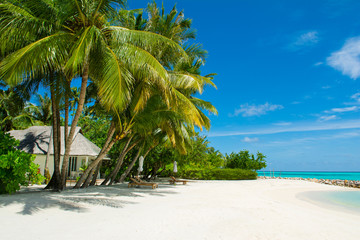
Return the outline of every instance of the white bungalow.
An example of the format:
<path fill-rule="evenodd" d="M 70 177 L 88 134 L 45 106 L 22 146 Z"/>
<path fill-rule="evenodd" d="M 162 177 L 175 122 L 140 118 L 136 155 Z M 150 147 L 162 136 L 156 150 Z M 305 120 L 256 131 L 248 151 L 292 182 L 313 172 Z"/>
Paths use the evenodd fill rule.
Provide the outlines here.
<path fill-rule="evenodd" d="M 14 130 L 9 132 L 11 136 L 20 141 L 19 149 L 36 155 L 34 162 L 40 166 L 41 175 L 47 165 L 51 175 L 54 170 L 54 153 L 50 126 L 34 126 L 24 130 Z M 83 136 L 82 132 L 80 127 L 77 127 L 74 135 L 73 142 L 71 146 L 70 157 L 68 171 L 68 177 L 76 177 L 80 172 L 79 168 L 84 165 L 88 164 L 96 158 L 101 149 L 89 140 Z M 65 150 L 64 137 L 64 127 L 61 127 L 61 156 L 60 169 L 61 167 Z M 49 149 L 51 155 L 46 155 Z M 49 145 L 50 140 L 51 144 Z"/>

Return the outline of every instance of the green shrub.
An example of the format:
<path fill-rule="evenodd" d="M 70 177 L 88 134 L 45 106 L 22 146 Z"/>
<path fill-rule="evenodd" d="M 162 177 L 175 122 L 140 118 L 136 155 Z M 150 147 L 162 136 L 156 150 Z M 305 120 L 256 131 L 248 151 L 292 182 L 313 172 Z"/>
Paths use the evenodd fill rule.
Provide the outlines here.
<path fill-rule="evenodd" d="M 251 170 L 235 169 L 194 169 L 190 170 L 187 170 L 178 172 L 177 175 L 178 176 L 182 178 L 188 179 L 209 180 L 252 180 L 257 179 L 257 174 L 256 172 Z"/>
<path fill-rule="evenodd" d="M 39 166 L 33 163 L 35 156 L 19 150 L 15 148 L 20 143 L 8 134 L 0 131 L 0 194 L 8 193 L 10 194 L 20 189 L 20 186 L 27 186 L 30 184 L 38 183 L 39 185 L 45 178 L 40 174 L 38 170 Z"/>
<path fill-rule="evenodd" d="M 234 153 L 234 152 L 229 155 L 226 154 L 225 159 L 225 163 L 226 163 L 225 167 L 228 168 L 234 169 L 236 168 L 240 169 L 255 170 L 259 170 L 266 167 L 267 165 L 265 160 L 266 156 L 259 152 L 256 155 L 256 159 L 254 155 L 255 154 L 250 154 L 248 150 L 243 150 L 245 151 L 241 151 L 238 153 Z"/>

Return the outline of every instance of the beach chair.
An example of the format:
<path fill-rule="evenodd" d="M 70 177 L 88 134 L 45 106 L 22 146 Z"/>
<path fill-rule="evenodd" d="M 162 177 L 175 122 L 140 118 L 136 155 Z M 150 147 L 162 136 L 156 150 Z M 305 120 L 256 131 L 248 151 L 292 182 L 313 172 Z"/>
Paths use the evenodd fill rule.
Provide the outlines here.
<path fill-rule="evenodd" d="M 137 179 L 131 178 L 129 179 L 133 182 L 129 182 L 128 184 L 128 188 L 138 186 L 151 186 L 153 190 L 154 189 L 158 187 L 158 185 L 159 184 L 155 183 L 144 182 L 140 180 L 139 182 Z"/>
<path fill-rule="evenodd" d="M 143 184 L 156 184 L 156 187 L 158 187 L 158 185 L 159 184 L 155 183 L 148 182 L 141 180 L 141 178 L 137 176 L 134 178 L 139 182 Z"/>
<path fill-rule="evenodd" d="M 183 185 L 186 185 L 188 181 L 186 180 L 179 180 L 174 177 L 171 176 L 170 178 L 171 178 L 169 181 L 170 184 L 174 184 L 178 182 L 179 183 L 183 183 Z"/>

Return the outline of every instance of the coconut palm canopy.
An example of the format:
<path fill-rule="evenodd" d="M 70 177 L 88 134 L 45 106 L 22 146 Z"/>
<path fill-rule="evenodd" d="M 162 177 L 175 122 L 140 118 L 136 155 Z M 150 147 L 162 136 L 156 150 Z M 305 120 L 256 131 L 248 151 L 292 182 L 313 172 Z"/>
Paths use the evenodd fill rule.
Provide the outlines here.
<path fill-rule="evenodd" d="M 172 146 L 185 153 L 186 140 L 196 127 L 210 129 L 210 121 L 202 111 L 206 110 L 216 113 L 216 109 L 209 103 L 193 96 L 198 93 L 202 94 L 205 85 L 215 86 L 212 81 L 212 75 L 200 76 L 200 68 L 205 61 L 206 52 L 198 45 L 184 45 L 188 39 L 195 39 L 195 32 L 191 28 L 191 20 L 184 18 L 183 12 L 178 12 L 174 7 L 169 15 L 159 10 L 155 3 L 148 5 L 149 18 L 143 19 L 143 10 L 128 11 L 120 9 L 125 6 L 125 1 L 87 0 L 32 0 L 26 1 L 9 0 L 0 2 L 0 39 L 2 43 L 0 47 L 0 78 L 11 86 L 22 84 L 29 93 L 41 85 L 50 88 L 52 120 L 54 139 L 55 172 L 49 186 L 59 185 L 55 188 L 64 189 L 68 163 L 78 132 L 76 127 L 87 101 L 87 91 L 90 82 L 92 87 L 90 91 L 102 112 L 108 115 L 111 122 L 107 138 L 98 155 L 81 177 L 77 185 L 85 181 L 84 186 L 88 185 L 90 179 L 106 154 L 117 141 L 127 141 L 132 148 L 137 145 L 138 156 L 141 151 L 150 151 L 154 144 L 154 132 L 161 132 L 161 137 L 165 137 Z M 81 78 L 79 93 L 72 103 L 71 85 L 74 78 Z M 69 126 L 69 108 L 73 115 L 71 128 L 60 128 L 61 125 Z M 59 159 L 63 153 L 64 159 L 60 172 Z M 65 122 L 61 122 L 61 111 L 64 107 Z M 121 166 L 123 160 L 119 160 L 116 166 Z M 134 158 L 132 166 L 138 158 Z M 122 152 L 128 153 L 129 149 Z"/>

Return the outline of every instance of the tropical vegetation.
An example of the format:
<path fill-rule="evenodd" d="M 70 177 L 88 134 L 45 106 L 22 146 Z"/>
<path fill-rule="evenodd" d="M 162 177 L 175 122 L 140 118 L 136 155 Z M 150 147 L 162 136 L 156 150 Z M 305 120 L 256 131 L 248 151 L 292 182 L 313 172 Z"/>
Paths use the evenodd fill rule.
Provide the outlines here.
<path fill-rule="evenodd" d="M 234 153 L 234 152 L 230 154 L 225 156 L 225 164 L 226 168 L 236 169 L 235 168 L 250 170 L 254 170 L 256 171 L 267 167 L 266 162 L 265 160 L 266 156 L 259 152 L 256 155 L 256 159 L 254 155 L 255 154 L 250 154 L 248 150 L 243 150 L 245 151 L 241 151 L 238 153 Z"/>
<path fill-rule="evenodd" d="M 136 174 L 139 156 L 145 157 L 144 174 L 145 178 L 152 178 L 157 175 L 168 172 L 173 160 L 178 160 L 180 167 L 184 169 L 214 169 L 224 167 L 225 159 L 220 152 L 208 146 L 209 142 L 197 133 L 197 130 L 210 129 L 210 121 L 206 113 L 217 114 L 215 107 L 210 103 L 199 98 L 206 86 L 216 87 L 213 81 L 214 74 L 202 75 L 201 68 L 206 62 L 207 52 L 196 41 L 196 32 L 191 26 L 193 20 L 185 18 L 183 10 L 179 12 L 175 7 L 168 13 L 154 2 L 149 4 L 146 9 L 127 10 L 125 0 L 0 0 L 0 78 L 2 82 L 0 95 L 0 126 L 3 131 L 26 128 L 33 125 L 51 125 L 53 130 L 54 173 L 46 188 L 60 190 L 65 189 L 69 156 L 76 126 L 81 126 L 85 135 L 102 149 L 92 164 L 83 167 L 83 172 L 74 188 L 86 187 L 94 185 L 99 172 L 105 177 L 102 186 L 124 181 L 131 174 Z M 60 166 L 61 140 L 60 126 L 64 126 L 65 146 L 64 161 Z M 43 89 L 50 94 L 36 95 L 37 89 Z M 103 164 L 103 160 L 108 155 L 113 160 L 108 164 Z M 36 99 L 37 104 L 33 104 L 31 99 Z"/>
<path fill-rule="evenodd" d="M 39 172 L 39 166 L 33 163 L 35 156 L 20 150 L 16 149 L 16 147 L 20 143 L 12 137 L 10 135 L 0 131 L 0 194 L 9 193 L 13 193 L 17 190 L 19 190 L 21 186 L 29 186 L 29 184 L 39 184 L 45 179 Z"/>

